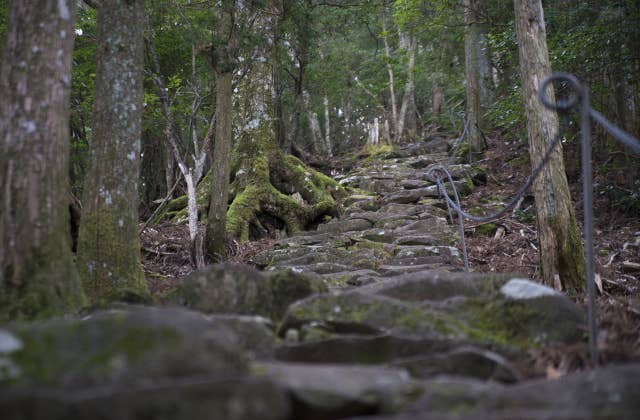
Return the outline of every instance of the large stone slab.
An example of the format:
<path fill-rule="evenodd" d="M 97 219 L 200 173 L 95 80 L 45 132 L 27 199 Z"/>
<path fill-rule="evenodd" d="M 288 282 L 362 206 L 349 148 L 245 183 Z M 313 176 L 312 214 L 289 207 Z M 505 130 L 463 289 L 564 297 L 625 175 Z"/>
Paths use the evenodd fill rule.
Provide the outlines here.
<path fill-rule="evenodd" d="M 248 377 L 226 378 L 211 378 L 202 377 L 189 380 L 142 385 L 134 387 L 115 387 L 95 386 L 71 391 L 52 388 L 0 390 L 0 412 L 3 420 L 128 420 L 151 419 L 191 420 L 208 420 L 215 418 L 230 420 L 286 420 L 291 419 L 291 402 L 286 392 L 268 379 Z"/>
<path fill-rule="evenodd" d="M 423 382 L 424 394 L 416 403 L 402 414 L 395 416 L 370 416 L 365 419 L 378 420 L 467 420 L 485 419 L 508 420 L 515 419 L 538 420 L 556 419 L 561 420 L 600 420 L 605 419 L 634 420 L 640 417 L 640 364 L 610 366 L 586 372 L 578 373 L 555 380 L 542 380 L 526 382 L 513 386 L 507 386 L 468 380 L 442 379 Z M 358 417 L 362 420 L 366 417 Z"/>
<path fill-rule="evenodd" d="M 216 313 L 254 314 L 279 319 L 284 313 L 289 304 L 317 292 L 326 290 L 322 279 L 301 274 L 292 270 L 280 271 L 270 274 L 258 271 L 250 267 L 230 264 L 219 264 L 210 266 L 202 270 L 194 272 L 184 280 L 172 297 L 173 302 L 204 312 Z"/>
<path fill-rule="evenodd" d="M 132 420 L 146 418 L 163 418 L 180 420 L 209 419 L 214 412 L 216 417 L 237 420 L 248 420 L 256 418 L 289 419 L 290 402 L 285 393 L 269 379 L 251 377 L 248 358 L 244 350 L 249 346 L 273 346 L 272 342 L 254 337 L 241 337 L 237 334 L 255 334 L 258 321 L 245 318 L 213 317 L 181 308 L 157 308 L 121 306 L 115 309 L 97 312 L 81 318 L 58 319 L 42 322 L 10 324 L 0 329 L 0 411 L 2 420 L 29 419 Z"/>
<path fill-rule="evenodd" d="M 337 419 L 352 415 L 397 412 L 404 408 L 421 394 L 421 389 L 418 383 L 412 380 L 404 369 L 383 367 L 332 365 L 327 364 L 319 365 L 288 363 L 261 363 L 257 368 L 266 370 L 266 376 L 281 387 L 287 389 L 292 395 L 294 411 L 291 417 L 297 419 Z"/>

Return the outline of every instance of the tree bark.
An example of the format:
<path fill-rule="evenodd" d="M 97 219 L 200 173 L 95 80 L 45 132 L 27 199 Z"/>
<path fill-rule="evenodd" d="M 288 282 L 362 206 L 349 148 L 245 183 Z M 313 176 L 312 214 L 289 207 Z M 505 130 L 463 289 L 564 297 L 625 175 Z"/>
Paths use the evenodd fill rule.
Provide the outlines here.
<path fill-rule="evenodd" d="M 51 0 L 25 1 L 15 0 L 10 4 L 7 29 L 0 70 L 0 215 L 0 320 L 42 318 L 78 310 L 85 302 L 72 260 L 69 216 L 69 186 L 68 169 L 69 139 L 69 104 L 75 0 Z"/>
<path fill-rule="evenodd" d="M 148 300 L 149 292 L 142 271 L 138 230 L 138 183 L 140 171 L 140 147 L 143 100 L 143 24 L 145 9 L 143 0 L 111 0 L 100 2 L 98 10 L 98 25 L 96 86 L 90 157 L 84 189 L 83 209 L 78 242 L 78 268 L 84 289 L 93 304 L 117 300 Z"/>
<path fill-rule="evenodd" d="M 407 66 L 407 79 L 397 125 L 397 141 L 399 142 L 404 133 L 405 123 L 409 119 L 410 135 L 411 137 L 415 136 L 416 127 L 415 102 L 414 93 L 415 95 L 414 78 L 415 56 L 417 45 L 417 40 L 415 36 L 410 36 L 407 45 L 408 54 L 409 58 Z"/>
<path fill-rule="evenodd" d="M 476 51 L 478 67 L 479 91 L 479 98 L 481 113 L 479 116 L 479 124 L 482 128 L 484 122 L 482 116 L 489 107 L 492 99 L 492 92 L 491 88 L 492 84 L 491 63 L 488 35 L 487 13 L 486 11 L 485 0 L 473 0 L 473 12 L 475 16 L 475 22 L 477 39 L 476 44 Z"/>
<path fill-rule="evenodd" d="M 465 28 L 464 42 L 465 48 L 465 68 L 466 90 L 466 104 L 467 118 L 469 125 L 468 134 L 468 142 L 472 157 L 483 150 L 483 144 L 479 125 L 480 103 L 480 76 L 477 50 L 478 36 L 477 18 L 475 10 L 475 0 L 463 0 Z"/>
<path fill-rule="evenodd" d="M 572 292 L 582 291 L 585 287 L 584 281 L 585 275 L 583 250 L 579 231 L 576 223 L 565 172 L 561 145 L 557 146 L 547 166 L 542 172 L 533 185 L 537 214 L 537 223 L 543 279 L 546 285 L 554 286 L 554 277 L 559 276 L 563 289 Z M 544 107 L 538 99 L 537 94 L 543 78 L 549 75 L 551 71 L 546 40 L 546 33 L 541 0 L 515 0 L 516 29 L 519 48 L 520 66 L 528 132 L 530 160 L 533 168 L 538 166 L 549 145 L 558 134 L 558 121 L 556 113 Z M 549 96 L 553 101 L 553 92 Z"/>
<path fill-rule="evenodd" d="M 325 128 L 324 137 L 325 147 L 327 156 L 332 157 L 331 133 L 330 109 L 329 104 L 328 96 L 325 94 L 323 98 L 324 114 L 324 118 Z"/>
<path fill-rule="evenodd" d="M 224 248 L 226 217 L 229 194 L 230 162 L 232 143 L 232 73 L 228 72 L 216 73 L 216 108 L 217 116 L 212 168 L 213 174 L 211 189 L 211 194 L 206 233 L 205 251 L 206 255 L 211 261 L 220 262 L 224 259 Z"/>
<path fill-rule="evenodd" d="M 216 83 L 216 113 L 217 113 L 212 167 L 213 173 L 211 188 L 210 202 L 205 239 L 205 254 L 210 261 L 219 262 L 224 260 L 226 219 L 229 196 L 230 166 L 232 143 L 232 107 L 234 59 L 234 54 L 237 47 L 237 40 L 233 22 L 236 5 L 236 0 L 223 0 L 214 6 L 214 12 L 217 18 L 212 55 L 212 62 L 215 73 Z"/>
<path fill-rule="evenodd" d="M 395 142 L 399 141 L 398 130 L 398 116 L 397 103 L 395 93 L 395 81 L 393 69 L 391 63 L 391 52 L 388 40 L 388 36 L 385 16 L 383 11 L 382 21 L 383 37 L 385 56 L 387 61 L 386 65 L 389 81 L 389 89 L 390 101 L 392 112 L 393 141 Z"/>

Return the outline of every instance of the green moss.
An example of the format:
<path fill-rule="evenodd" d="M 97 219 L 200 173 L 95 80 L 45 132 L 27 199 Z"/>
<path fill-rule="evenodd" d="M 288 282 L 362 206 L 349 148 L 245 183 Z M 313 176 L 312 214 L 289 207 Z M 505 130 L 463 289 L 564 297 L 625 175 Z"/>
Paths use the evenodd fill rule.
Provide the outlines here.
<path fill-rule="evenodd" d="M 325 280 L 326 284 L 330 287 L 337 288 L 345 288 L 349 287 L 348 281 L 351 279 L 351 275 L 346 274 L 348 275 L 343 275 L 335 277 L 329 277 L 325 278 Z"/>
<path fill-rule="evenodd" d="M 459 146 L 455 154 L 456 161 L 463 162 L 464 162 L 468 161 L 470 153 L 470 145 L 466 142 L 462 142 Z"/>
<path fill-rule="evenodd" d="M 522 167 L 526 165 L 529 165 L 529 158 L 528 154 L 524 154 L 508 161 L 507 164 L 511 166 L 512 167 L 517 168 Z"/>
<path fill-rule="evenodd" d="M 384 250 L 390 245 L 380 242 L 376 242 L 368 240 L 361 240 L 350 246 L 349 249 L 359 250 L 363 249 Z"/>
<path fill-rule="evenodd" d="M 364 158 L 368 161 L 383 159 L 387 158 L 393 151 L 393 146 L 388 144 L 382 143 L 377 144 L 379 145 L 371 145 L 367 144 L 359 154 L 358 157 L 360 158 Z"/>
<path fill-rule="evenodd" d="M 255 214 L 260 210 L 260 197 L 263 193 L 256 185 L 251 185 L 235 198 L 227 213 L 226 228 L 227 233 L 232 236 L 238 238 L 242 241 L 249 241 L 249 229 L 250 223 L 255 223 L 256 219 Z"/>
<path fill-rule="evenodd" d="M 482 235 L 489 236 L 493 236 L 495 233 L 497 229 L 497 225 L 493 223 L 486 223 L 476 227 L 476 232 Z"/>
<path fill-rule="evenodd" d="M 140 246 L 136 221 L 124 221 L 115 209 L 110 212 L 103 209 L 100 213 L 88 214 L 83 215 L 82 225 L 79 230 L 77 264 L 83 290 L 93 305 L 100 306 L 112 301 L 145 302 L 150 302 L 150 293 L 147 286 L 142 268 L 140 254 Z"/>
<path fill-rule="evenodd" d="M 66 218 L 57 229 L 52 229 L 51 233 L 39 247 L 32 247 L 32 253 L 28 257 L 24 256 L 20 267 L 1 267 L 6 273 L 0 273 L 0 277 L 5 276 L 6 281 L 0 282 L 0 323 L 5 321 L 29 319 L 44 319 L 54 316 L 77 312 L 88 304 L 80 285 L 78 275 L 72 259 L 70 239 Z"/>
<path fill-rule="evenodd" d="M 314 279 L 301 274 L 296 273 L 290 270 L 283 270 L 269 277 L 270 288 L 272 297 L 271 314 L 271 319 L 280 319 L 285 313 L 290 304 L 296 301 L 315 293 L 323 293 L 328 290 L 320 278 Z"/>
<path fill-rule="evenodd" d="M 41 385 L 63 385 L 68 379 L 77 380 L 81 377 L 96 382 L 107 380 L 114 370 L 118 370 L 113 363 L 129 365 L 143 362 L 150 351 L 170 351 L 182 344 L 182 337 L 179 332 L 169 327 L 153 328 L 127 325 L 126 320 L 115 317 L 111 319 L 102 321 L 103 325 L 95 328 L 106 328 L 114 339 L 98 343 L 92 341 L 91 331 L 87 331 L 88 326 L 79 321 L 64 326 L 38 330 L 19 330 L 15 332 L 22 342 L 22 348 L 10 354 L 8 358 L 19 370 L 19 376 L 12 378 L 5 378 L 4 382 L 37 383 Z M 80 346 L 83 351 L 81 358 L 77 351 Z M 0 384 L 4 381 L 0 376 Z"/>
<path fill-rule="evenodd" d="M 501 299 L 479 300 L 470 299 L 463 307 L 470 315 L 467 321 L 469 326 L 467 333 L 472 340 L 495 343 L 504 346 L 524 350 L 544 344 L 545 337 L 537 336 L 531 326 L 538 326 L 534 329 L 551 331 L 558 328 L 558 322 L 556 314 L 538 310 L 526 304 Z"/>

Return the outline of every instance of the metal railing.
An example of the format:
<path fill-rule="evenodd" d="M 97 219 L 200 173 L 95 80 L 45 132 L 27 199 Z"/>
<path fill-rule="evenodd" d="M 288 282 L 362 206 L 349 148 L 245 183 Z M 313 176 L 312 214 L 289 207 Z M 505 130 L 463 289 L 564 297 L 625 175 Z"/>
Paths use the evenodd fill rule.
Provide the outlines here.
<path fill-rule="evenodd" d="M 591 121 L 595 122 L 605 129 L 612 137 L 636 153 L 640 154 L 640 140 L 611 123 L 601 114 L 590 107 L 588 88 L 579 82 L 575 76 L 565 73 L 555 73 L 544 80 L 538 92 L 539 99 L 545 107 L 560 112 L 567 112 L 579 107 L 581 118 L 582 178 L 583 182 L 584 234 L 585 263 L 588 300 L 588 316 L 589 350 L 591 361 L 594 366 L 598 364 L 596 312 L 595 267 L 593 245 L 593 190 L 591 152 Z M 464 219 L 482 223 L 493 221 L 501 217 L 514 208 L 548 163 L 552 154 L 562 138 L 561 129 L 557 134 L 550 144 L 541 161 L 526 181 L 501 211 L 482 216 L 475 216 L 464 211 L 461 207 L 458 193 L 452 177 L 445 165 L 437 164 L 430 167 L 427 171 L 429 178 L 437 184 L 441 195 L 445 199 L 451 220 L 453 224 L 452 208 L 458 215 L 462 252 L 466 271 L 470 271 L 464 231 Z M 571 90 L 571 95 L 566 99 L 551 102 L 545 92 L 552 82 L 564 82 Z M 446 183 L 450 186 L 453 198 L 448 193 Z"/>

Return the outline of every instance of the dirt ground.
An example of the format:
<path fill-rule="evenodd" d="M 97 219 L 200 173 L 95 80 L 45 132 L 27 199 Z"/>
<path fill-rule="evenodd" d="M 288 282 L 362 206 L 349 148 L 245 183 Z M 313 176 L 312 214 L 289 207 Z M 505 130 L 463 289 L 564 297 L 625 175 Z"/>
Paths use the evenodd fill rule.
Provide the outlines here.
<path fill-rule="evenodd" d="M 640 216 L 617 212 L 606 198 L 595 194 L 595 238 L 596 270 L 600 288 L 597 300 L 598 345 L 602 363 L 612 363 L 640 359 L 640 270 L 634 264 L 640 264 Z M 465 229 L 471 270 L 482 272 L 512 272 L 540 281 L 533 197 L 527 196 L 515 211 L 495 222 L 493 227 L 466 222 Z M 479 187 L 469 196 L 463 199 L 463 209 L 482 208 L 488 213 L 507 202 L 524 182 L 529 172 L 526 146 L 520 142 L 506 140 L 492 135 L 487 141 L 488 148 L 479 164 L 487 171 L 487 184 Z M 189 238 L 187 226 L 167 223 L 147 227 L 141 236 L 144 268 L 152 293 L 161 301 L 192 269 L 189 262 Z M 590 367 L 586 343 L 581 345 L 550 347 L 540 351 L 532 351 L 529 360 L 521 367 L 528 375 L 553 377 Z M 260 241 L 243 244 L 231 240 L 227 245 L 227 260 L 244 263 L 259 251 L 273 246 L 275 240 L 265 239 Z M 574 199 L 581 196 L 579 177 L 569 178 Z M 586 308 L 586 296 L 579 296 L 574 299 Z M 582 209 L 576 206 L 577 219 L 582 221 Z"/>

